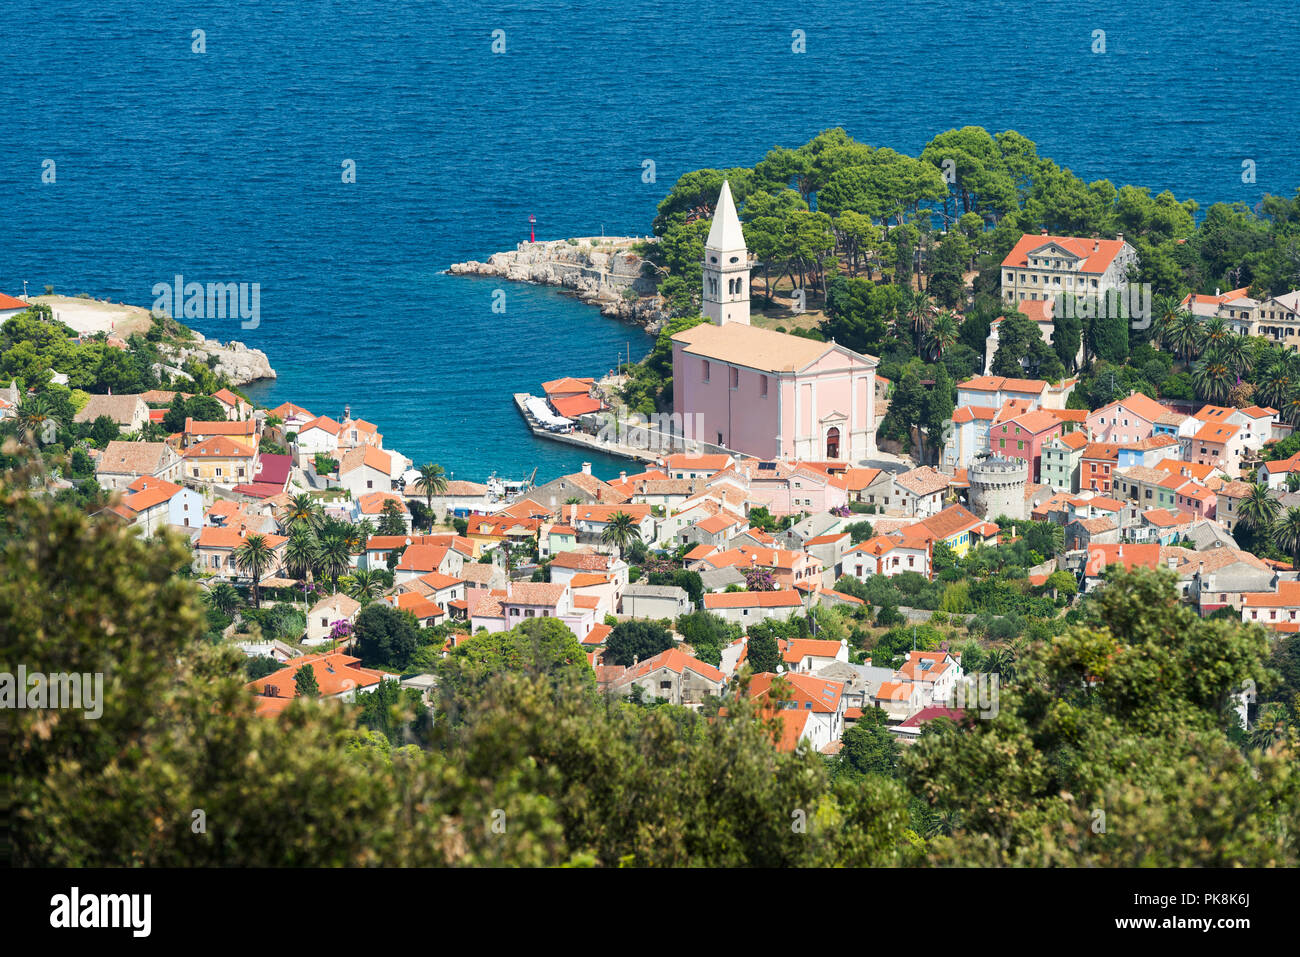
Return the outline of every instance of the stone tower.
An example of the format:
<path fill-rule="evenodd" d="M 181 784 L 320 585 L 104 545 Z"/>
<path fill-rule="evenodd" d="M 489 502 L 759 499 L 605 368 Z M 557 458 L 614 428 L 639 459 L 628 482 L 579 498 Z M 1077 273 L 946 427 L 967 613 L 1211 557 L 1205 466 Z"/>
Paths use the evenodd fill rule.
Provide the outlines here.
<path fill-rule="evenodd" d="M 1024 459 L 990 457 L 975 461 L 968 470 L 969 493 L 968 497 L 970 510 L 979 517 L 992 520 L 1000 516 L 1021 520 L 1026 518 L 1025 490 L 1028 477 L 1028 463 Z"/>
<path fill-rule="evenodd" d="M 728 182 L 724 181 L 720 192 L 711 226 L 705 245 L 705 257 L 703 263 L 703 283 L 702 314 L 717 326 L 732 323 L 750 324 L 750 264 L 741 226 L 732 197 Z"/>

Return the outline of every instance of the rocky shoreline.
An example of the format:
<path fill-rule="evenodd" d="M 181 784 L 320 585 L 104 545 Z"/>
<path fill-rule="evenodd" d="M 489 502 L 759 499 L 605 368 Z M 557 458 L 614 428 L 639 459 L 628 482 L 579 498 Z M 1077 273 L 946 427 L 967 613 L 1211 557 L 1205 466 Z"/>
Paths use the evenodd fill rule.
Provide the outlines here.
<path fill-rule="evenodd" d="M 487 277 L 559 287 L 573 292 L 582 302 L 597 306 L 603 315 L 642 327 L 654 334 L 668 318 L 658 294 L 654 268 L 637 250 L 638 245 L 656 241 L 651 237 L 586 237 L 520 244 L 515 250 L 495 253 L 485 262 L 474 261 L 452 264 L 447 271 L 453 275 Z"/>
<path fill-rule="evenodd" d="M 192 357 L 208 365 L 210 359 L 215 358 L 214 372 L 226 375 L 234 387 L 260 380 L 277 378 L 277 374 L 270 364 L 267 355 L 262 350 L 253 349 L 238 341 L 223 343 L 207 339 L 195 330 L 191 330 L 197 346 L 191 346 L 188 341 L 183 345 L 174 346 L 168 343 L 160 344 L 160 351 L 166 351 L 175 361 L 175 367 L 166 367 L 171 374 L 182 373 L 179 366 Z"/>

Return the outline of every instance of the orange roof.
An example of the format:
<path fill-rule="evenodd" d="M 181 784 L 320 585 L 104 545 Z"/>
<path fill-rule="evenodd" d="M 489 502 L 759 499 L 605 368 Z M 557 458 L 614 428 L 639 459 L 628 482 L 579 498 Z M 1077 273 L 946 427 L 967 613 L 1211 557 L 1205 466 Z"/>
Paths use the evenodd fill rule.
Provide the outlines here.
<path fill-rule="evenodd" d="M 363 514 L 377 514 L 382 512 L 386 501 L 396 501 L 400 511 L 406 513 L 407 507 L 401 496 L 395 493 L 377 491 L 364 494 L 357 498 L 358 507 Z"/>
<path fill-rule="evenodd" d="M 802 639 L 792 639 L 785 646 L 783 656 L 784 660 L 789 663 L 798 663 L 806 656 L 835 658 L 839 653 L 842 647 L 840 642 L 832 640 Z"/>
<path fill-rule="evenodd" d="M 191 419 L 186 419 L 184 431 L 188 435 L 223 436 L 251 436 L 256 434 L 256 424 L 253 420 L 243 421 L 198 421 Z"/>
<path fill-rule="evenodd" d="M 604 403 L 593 397 L 582 395 L 549 399 L 558 415 L 568 418 L 576 418 L 580 416 L 600 411 L 605 408 Z"/>
<path fill-rule="evenodd" d="M 1100 544 L 1092 543 L 1089 548 L 1085 575 L 1095 577 L 1106 567 L 1112 564 L 1118 564 L 1127 569 L 1142 567 L 1147 568 L 1156 568 L 1160 566 L 1162 554 L 1162 546 L 1155 544 Z"/>
<path fill-rule="evenodd" d="M 727 468 L 730 461 L 730 456 L 726 454 L 712 454 L 692 455 L 681 453 L 667 456 L 665 460 L 666 467 L 671 470 L 688 470 L 716 472 Z"/>
<path fill-rule="evenodd" d="M 1216 423 L 1212 421 L 1203 426 L 1194 436 L 1197 441 L 1215 443 L 1225 443 L 1231 440 L 1236 434 L 1240 430 L 1238 426 Z"/>
<path fill-rule="evenodd" d="M 251 458 L 255 453 L 253 449 L 224 436 L 217 436 L 193 445 L 181 453 L 183 458 Z"/>
<path fill-rule="evenodd" d="M 378 684 L 383 678 L 382 672 L 356 666 L 360 659 L 339 651 L 305 656 L 287 661 L 280 670 L 245 685 L 260 695 L 277 698 L 291 699 L 297 696 L 295 675 L 303 667 L 310 667 L 314 674 L 322 696 L 331 697 L 353 689 L 371 687 Z"/>
<path fill-rule="evenodd" d="M 568 583 L 571 588 L 580 588 L 606 584 L 612 581 L 611 577 L 603 574 L 589 573 L 576 573 L 570 579 Z"/>
<path fill-rule="evenodd" d="M 1061 427 L 1061 420 L 1051 412 L 1044 410 L 1037 410 L 1022 414 L 1011 420 L 1006 425 L 1017 426 L 1029 433 L 1035 435 L 1042 432 Z"/>
<path fill-rule="evenodd" d="M 753 607 L 770 608 L 793 607 L 802 607 L 802 603 L 797 592 L 791 589 L 753 592 L 737 592 L 703 595 L 703 602 L 705 609 L 724 609 Z"/>
<path fill-rule="evenodd" d="M 958 384 L 957 388 L 960 390 L 996 392 L 1003 391 L 1032 393 L 1039 394 L 1047 389 L 1048 383 L 1044 380 L 1033 380 L 994 376 L 978 376 Z"/>
<path fill-rule="evenodd" d="M 590 390 L 594 384 L 594 378 L 563 377 L 558 379 L 542 383 L 543 390 L 548 396 L 555 393 L 586 392 Z"/>
<path fill-rule="evenodd" d="M 768 696 L 774 683 L 779 679 L 788 687 L 792 702 L 799 711 L 810 711 L 816 713 L 833 713 L 838 712 L 844 684 L 801 673 L 786 673 L 779 676 L 768 672 L 753 676 L 748 689 L 750 699 Z"/>
<path fill-rule="evenodd" d="M 705 532 L 715 534 L 726 530 L 736 525 L 743 524 L 740 520 L 726 513 L 721 512 L 696 523 L 696 527 Z"/>
<path fill-rule="evenodd" d="M 603 624 L 594 625 L 588 634 L 581 642 L 585 645 L 596 645 L 603 644 L 612 630 L 612 626 L 607 624 Z"/>
<path fill-rule="evenodd" d="M 701 544 L 694 547 L 684 554 L 684 559 L 688 561 L 692 561 L 700 559 L 712 554 L 717 550 L 715 546 L 705 544 Z"/>
<path fill-rule="evenodd" d="M 315 428 L 337 436 L 341 427 L 337 422 L 326 416 L 322 416 L 302 424 L 299 434 Z"/>
<path fill-rule="evenodd" d="M 396 569 L 402 571 L 417 571 L 425 573 L 436 571 L 449 551 L 448 547 L 422 544 L 413 544 L 404 551 Z"/>
<path fill-rule="evenodd" d="M 1099 275 L 1105 273 L 1125 245 L 1123 241 L 1025 233 L 1004 259 L 1002 265 L 1006 268 L 1027 268 L 1029 254 L 1051 244 L 1055 244 L 1082 261 L 1078 268 L 1080 272 Z"/>
<path fill-rule="evenodd" d="M 446 613 L 442 607 L 425 597 L 414 592 L 405 592 L 398 595 L 386 597 L 388 602 L 401 609 L 413 613 L 417 619 L 424 620 L 430 618 L 445 617 Z"/>
<path fill-rule="evenodd" d="M 1279 581 L 1277 593 L 1250 593 L 1242 594 L 1241 599 L 1243 607 L 1257 608 L 1262 607 L 1300 607 L 1300 581 Z"/>

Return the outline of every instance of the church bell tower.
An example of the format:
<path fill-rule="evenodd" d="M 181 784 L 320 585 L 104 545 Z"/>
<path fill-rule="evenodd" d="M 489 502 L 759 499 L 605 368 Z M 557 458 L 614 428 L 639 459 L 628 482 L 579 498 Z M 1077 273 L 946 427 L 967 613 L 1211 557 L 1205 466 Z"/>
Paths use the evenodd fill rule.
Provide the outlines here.
<path fill-rule="evenodd" d="M 703 263 L 703 283 L 702 314 L 717 326 L 732 323 L 750 324 L 750 264 L 741 226 L 728 183 L 724 181 L 720 192 L 711 226 L 705 245 L 705 257 Z"/>

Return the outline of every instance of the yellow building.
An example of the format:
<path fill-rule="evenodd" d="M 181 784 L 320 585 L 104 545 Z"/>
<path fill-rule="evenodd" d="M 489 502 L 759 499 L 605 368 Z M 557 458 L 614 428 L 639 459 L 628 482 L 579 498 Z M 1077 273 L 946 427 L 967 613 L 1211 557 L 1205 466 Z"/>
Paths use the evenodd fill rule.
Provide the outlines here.
<path fill-rule="evenodd" d="M 183 477 L 189 480 L 224 486 L 232 486 L 251 482 L 257 470 L 257 449 L 224 437 L 214 437 L 187 448 L 182 452 L 183 464 Z"/>

